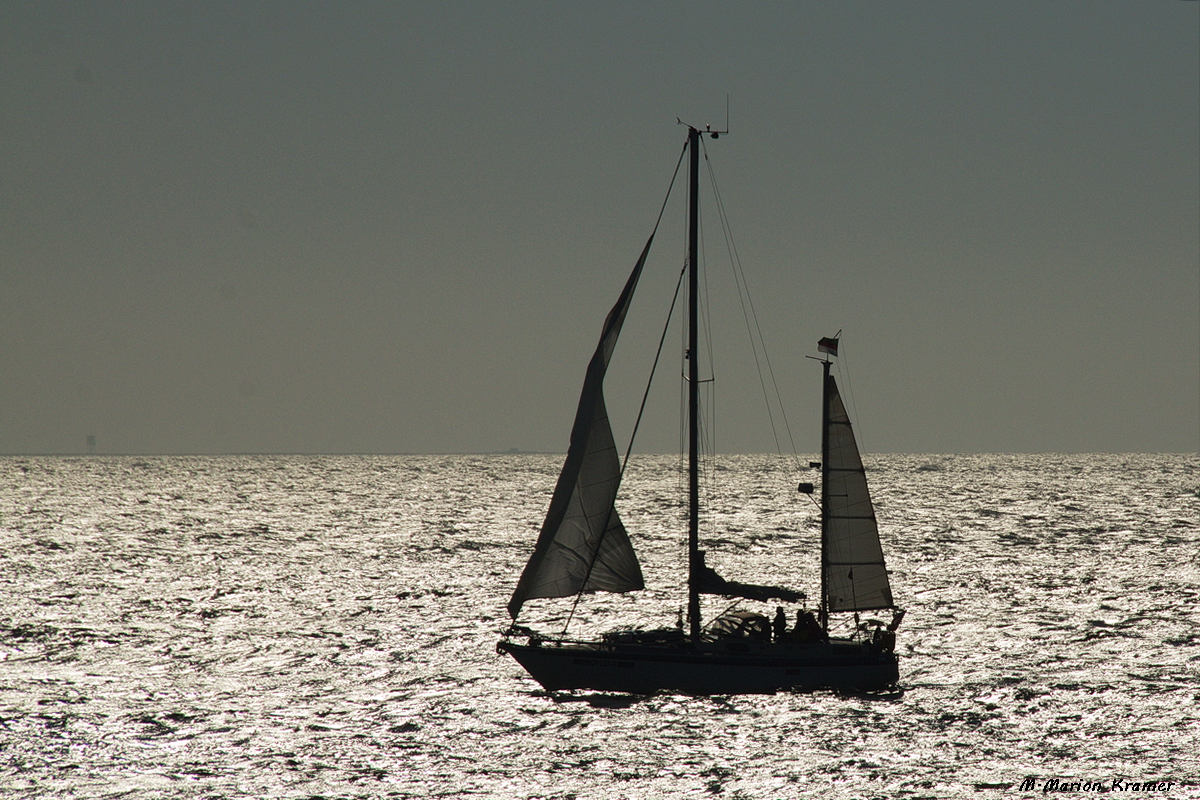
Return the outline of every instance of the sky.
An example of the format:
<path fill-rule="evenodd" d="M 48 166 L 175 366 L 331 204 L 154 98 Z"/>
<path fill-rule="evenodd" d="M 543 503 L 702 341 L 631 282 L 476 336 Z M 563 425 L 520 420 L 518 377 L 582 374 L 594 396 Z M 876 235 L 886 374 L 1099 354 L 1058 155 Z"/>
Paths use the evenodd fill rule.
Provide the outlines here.
<path fill-rule="evenodd" d="M 1200 452 L 1200 3 L 1177 0 L 1072 3 L 312 2 L 20 2 L 0 0 L 0 455 L 86 452 L 136 454 L 565 452 L 583 375 L 604 320 L 657 218 L 690 124 L 726 126 L 729 134 L 704 142 L 770 361 L 791 437 L 771 430 L 706 172 L 703 182 L 705 307 L 712 307 L 715 449 L 730 452 L 817 451 L 820 397 L 816 339 L 842 331 L 838 374 L 865 452 Z M 684 254 L 683 192 L 674 192 L 605 385 L 618 442 L 627 441 Z M 679 334 L 672 332 L 635 449 L 669 453 L 678 447 Z"/>

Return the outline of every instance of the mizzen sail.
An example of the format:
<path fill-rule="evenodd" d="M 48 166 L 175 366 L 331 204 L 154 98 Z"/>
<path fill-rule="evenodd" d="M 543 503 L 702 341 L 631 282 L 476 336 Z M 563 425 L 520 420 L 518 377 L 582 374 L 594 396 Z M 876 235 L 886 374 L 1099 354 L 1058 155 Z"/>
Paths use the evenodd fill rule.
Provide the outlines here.
<path fill-rule="evenodd" d="M 862 462 L 847 413 L 832 375 L 826 375 L 829 406 L 827 425 L 827 451 L 824 456 L 825 504 L 824 568 L 827 609 L 831 612 L 868 610 L 894 607 L 879 537 L 877 524 Z"/>
<path fill-rule="evenodd" d="M 599 343 L 588 366 L 571 435 L 569 449 L 533 554 L 524 570 L 507 608 L 515 620 L 526 599 L 569 596 L 585 591 L 623 592 L 641 589 L 644 584 L 638 560 L 614 504 L 621 477 L 621 466 L 603 398 L 603 382 L 606 370 L 654 236 L 650 236 L 618 300 L 606 318 Z"/>

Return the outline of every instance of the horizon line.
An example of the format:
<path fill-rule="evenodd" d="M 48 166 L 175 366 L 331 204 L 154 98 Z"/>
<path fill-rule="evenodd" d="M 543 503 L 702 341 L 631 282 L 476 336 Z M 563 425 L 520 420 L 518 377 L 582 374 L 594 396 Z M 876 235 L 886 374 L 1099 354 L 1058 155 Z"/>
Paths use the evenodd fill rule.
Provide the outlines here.
<path fill-rule="evenodd" d="M 511 448 L 505 450 L 483 451 L 399 451 L 383 452 L 347 451 L 231 451 L 209 452 L 109 452 L 98 453 L 76 452 L 20 452 L 0 453 L 0 458 L 33 458 L 56 457 L 68 458 L 145 457 L 233 457 L 256 456 L 371 456 L 386 457 L 409 456 L 453 456 L 566 455 L 566 451 L 530 451 Z M 1043 451 L 865 451 L 863 455 L 913 455 L 936 456 L 989 455 L 1200 455 L 1200 451 L 1098 450 L 1080 451 L 1047 450 Z M 757 451 L 753 452 L 732 452 L 710 453 L 705 455 L 767 455 L 783 457 L 815 455 L 818 451 L 789 453 Z M 639 452 L 632 455 L 679 455 L 676 451 Z"/>

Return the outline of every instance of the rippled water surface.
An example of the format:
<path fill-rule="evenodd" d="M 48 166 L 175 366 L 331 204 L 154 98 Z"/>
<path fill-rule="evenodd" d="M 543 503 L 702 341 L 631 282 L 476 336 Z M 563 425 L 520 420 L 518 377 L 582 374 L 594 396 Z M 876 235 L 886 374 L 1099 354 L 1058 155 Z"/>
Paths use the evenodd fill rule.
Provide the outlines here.
<path fill-rule="evenodd" d="M 909 612 L 899 632 L 903 693 L 897 697 L 851 697 L 827 693 L 718 697 L 547 696 L 493 646 L 507 621 L 504 606 L 538 532 L 560 456 L 428 457 L 0 458 L 0 792 L 43 797 L 410 797 L 581 798 L 1019 797 L 1023 778 L 1175 780 L 1172 797 L 1200 797 L 1200 460 L 1194 455 L 1006 456 L 883 456 L 867 461 L 897 601 Z M 815 589 L 817 513 L 794 484 L 813 478 L 788 459 L 726 456 L 710 472 L 705 538 L 710 563 L 730 578 Z M 649 588 L 635 595 L 585 597 L 571 625 L 580 633 L 627 624 L 670 625 L 683 601 L 677 471 L 673 458 L 645 457 L 627 475 L 621 510 L 643 562 Z M 570 603 L 538 601 L 525 622 L 559 626 Z"/>

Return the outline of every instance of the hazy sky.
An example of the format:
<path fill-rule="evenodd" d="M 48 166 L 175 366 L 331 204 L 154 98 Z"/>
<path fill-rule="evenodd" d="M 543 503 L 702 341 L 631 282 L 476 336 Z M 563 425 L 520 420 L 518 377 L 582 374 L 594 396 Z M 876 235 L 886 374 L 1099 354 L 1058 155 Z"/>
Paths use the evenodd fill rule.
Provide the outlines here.
<path fill-rule="evenodd" d="M 650 230 L 686 135 L 674 121 L 723 124 L 729 94 L 732 133 L 707 145 L 799 450 L 818 449 L 819 367 L 804 359 L 819 338 L 844 329 L 842 371 L 868 452 L 1198 451 L 1200 443 L 1200 2 L 612 3 L 4 2 L 0 4 L 0 453 L 80 453 L 91 434 L 100 453 L 565 451 L 581 380 L 602 323 Z M 606 387 L 618 439 L 627 438 L 637 397 L 683 254 L 681 193 L 670 208 Z M 716 355 L 719 450 L 773 451 L 751 360 L 723 346 Z M 669 452 L 677 443 L 678 361 L 667 361 L 640 449 Z M 714 218 L 706 224 L 706 267 L 714 309 L 723 301 L 725 246 Z"/>

